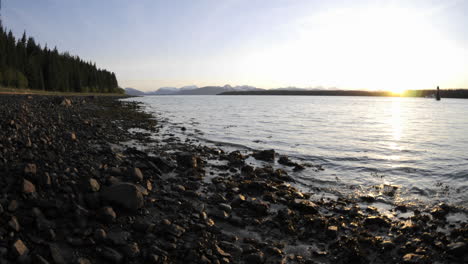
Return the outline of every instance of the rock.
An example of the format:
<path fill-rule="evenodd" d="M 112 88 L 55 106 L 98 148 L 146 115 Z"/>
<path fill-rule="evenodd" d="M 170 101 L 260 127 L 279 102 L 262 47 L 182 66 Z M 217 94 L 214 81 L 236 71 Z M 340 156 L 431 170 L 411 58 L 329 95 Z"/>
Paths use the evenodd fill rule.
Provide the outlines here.
<path fill-rule="evenodd" d="M 8 223 L 9 227 L 13 229 L 14 231 L 19 232 L 20 228 L 19 222 L 18 221 L 16 217 L 14 216 L 13 215 Z"/>
<path fill-rule="evenodd" d="M 75 132 L 71 132 L 70 134 L 70 138 L 72 141 L 76 141 L 77 139 L 76 133 Z"/>
<path fill-rule="evenodd" d="M 261 252 L 258 252 L 250 254 L 246 256 L 245 257 L 245 263 L 248 264 L 262 264 L 264 261 L 264 254 Z"/>
<path fill-rule="evenodd" d="M 100 256 L 105 259 L 113 263 L 120 263 L 123 261 L 123 257 L 120 253 L 113 249 L 109 247 L 104 247 L 98 251 Z"/>
<path fill-rule="evenodd" d="M 288 158 L 290 157 L 284 156 L 280 156 L 279 160 L 278 158 L 278 163 L 279 163 L 286 166 L 290 166 L 292 167 L 296 165 L 297 164 L 293 162 Z"/>
<path fill-rule="evenodd" d="M 228 213 L 231 213 L 232 209 L 233 208 L 229 205 L 225 203 L 220 203 L 218 206 L 220 209 Z"/>
<path fill-rule="evenodd" d="M 222 257 L 230 257 L 232 256 L 228 253 L 227 253 L 223 250 L 217 245 L 215 245 L 215 252 Z"/>
<path fill-rule="evenodd" d="M 269 162 L 274 162 L 275 158 L 275 150 L 271 149 L 272 150 L 265 150 L 257 152 L 251 155 L 256 159 L 259 160 L 261 160 Z"/>
<path fill-rule="evenodd" d="M 88 181 L 87 179 L 85 185 L 87 190 L 93 192 L 98 192 L 100 189 L 100 185 L 98 181 L 96 179 L 90 178 Z"/>
<path fill-rule="evenodd" d="M 40 255 L 36 254 L 33 259 L 33 263 L 36 264 L 50 264 L 45 258 Z"/>
<path fill-rule="evenodd" d="M 107 234 L 105 230 L 101 228 L 94 230 L 94 236 L 93 234 L 94 239 L 96 239 L 98 241 L 103 241 L 107 239 Z"/>
<path fill-rule="evenodd" d="M 29 163 L 31 164 L 27 164 L 24 169 L 24 173 L 27 175 L 36 175 L 37 173 L 37 168 L 36 164 L 35 164 Z"/>
<path fill-rule="evenodd" d="M 404 263 L 423 263 L 425 258 L 425 256 L 411 253 L 409 253 L 405 255 L 404 254 L 403 259 Z"/>
<path fill-rule="evenodd" d="M 9 203 L 8 207 L 8 211 L 13 212 L 17 210 L 19 206 L 18 202 L 17 200 L 13 200 Z"/>
<path fill-rule="evenodd" d="M 454 256 L 461 257 L 468 254 L 467 250 L 468 250 L 467 244 L 463 242 L 456 242 L 448 245 L 447 244 L 447 249 L 448 253 Z"/>
<path fill-rule="evenodd" d="M 50 244 L 49 246 L 50 254 L 52 257 L 52 258 L 56 264 L 66 264 L 67 262 L 65 259 L 65 255 L 59 247 L 55 244 Z"/>
<path fill-rule="evenodd" d="M 112 223 L 116 220 L 117 216 L 115 212 L 112 207 L 107 206 L 102 208 L 101 208 L 98 213 L 98 218 L 102 220 L 103 222 L 108 223 Z"/>
<path fill-rule="evenodd" d="M 390 227 L 390 223 L 386 221 L 383 217 L 375 216 L 370 216 L 365 219 L 363 224 L 365 225 L 363 226 L 369 226 L 386 227 Z"/>
<path fill-rule="evenodd" d="M 295 171 L 295 172 L 304 170 L 305 168 L 303 165 L 299 164 L 295 164 L 294 169 L 293 167 L 293 171 Z"/>
<path fill-rule="evenodd" d="M 136 258 L 139 254 L 140 256 L 140 250 L 137 243 L 133 242 L 134 243 L 125 244 L 127 245 L 122 246 L 122 250 L 126 257 L 130 258 L 131 259 Z"/>
<path fill-rule="evenodd" d="M 190 153 L 186 152 L 182 152 L 177 155 L 177 161 L 178 165 L 184 168 L 190 168 L 194 169 L 198 168 L 198 157 Z"/>
<path fill-rule="evenodd" d="M 15 256 L 20 257 L 25 255 L 28 254 L 29 250 L 23 242 L 23 241 L 19 239 L 15 241 L 12 246 L 12 250 L 15 255 Z"/>
<path fill-rule="evenodd" d="M 90 260 L 89 259 L 80 257 L 80 258 L 77 259 L 76 264 L 92 264 Z"/>
<path fill-rule="evenodd" d="M 111 241 L 114 245 L 118 245 L 120 246 L 125 245 L 131 236 L 132 235 L 128 232 L 124 231 L 112 231 L 114 232 L 109 232 L 107 236 L 109 241 Z"/>
<path fill-rule="evenodd" d="M 68 107 L 72 105 L 72 101 L 70 99 L 66 98 L 65 98 L 61 101 L 60 105 Z"/>
<path fill-rule="evenodd" d="M 120 207 L 128 210 L 135 211 L 140 208 L 144 205 L 144 199 L 143 195 L 139 189 L 134 184 L 128 183 L 117 183 L 101 191 L 101 196 L 102 200 L 103 200 L 116 205 Z"/>
<path fill-rule="evenodd" d="M 131 169 L 130 177 L 131 176 L 132 178 L 133 179 L 137 181 L 143 181 L 143 174 L 139 168 L 135 168 Z"/>
<path fill-rule="evenodd" d="M 446 204 L 440 204 L 439 206 L 435 208 L 430 212 L 433 217 L 435 218 L 442 219 L 449 213 L 450 209 Z"/>
<path fill-rule="evenodd" d="M 36 192 L 36 189 L 34 184 L 29 181 L 25 179 L 23 179 L 23 185 L 22 189 L 23 193 L 27 194 L 31 194 Z"/>
<path fill-rule="evenodd" d="M 314 214 L 318 213 L 318 206 L 314 203 L 308 200 L 302 199 L 294 199 L 293 203 L 292 204 L 292 208 L 294 208 L 304 214 Z"/>

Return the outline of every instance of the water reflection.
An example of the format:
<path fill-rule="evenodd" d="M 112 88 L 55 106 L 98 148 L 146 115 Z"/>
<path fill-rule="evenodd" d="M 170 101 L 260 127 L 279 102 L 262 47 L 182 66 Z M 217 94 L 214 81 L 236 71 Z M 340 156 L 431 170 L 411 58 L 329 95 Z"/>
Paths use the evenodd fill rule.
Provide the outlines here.
<path fill-rule="evenodd" d="M 398 141 L 401 139 L 402 133 L 402 122 L 401 113 L 402 109 L 401 104 L 401 99 L 399 98 L 393 98 L 392 103 L 391 115 L 392 114 L 390 121 L 392 126 L 392 130 L 393 140 Z"/>

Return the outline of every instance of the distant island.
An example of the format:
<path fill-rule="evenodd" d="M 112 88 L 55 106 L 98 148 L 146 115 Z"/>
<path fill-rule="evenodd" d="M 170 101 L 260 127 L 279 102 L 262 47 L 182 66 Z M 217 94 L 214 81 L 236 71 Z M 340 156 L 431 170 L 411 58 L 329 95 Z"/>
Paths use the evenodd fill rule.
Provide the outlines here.
<path fill-rule="evenodd" d="M 282 90 L 274 89 L 272 90 L 250 91 L 231 91 L 222 93 L 219 95 L 279 95 L 302 96 L 372 96 L 395 97 L 434 97 L 436 90 L 407 90 L 400 94 L 398 94 L 388 91 L 370 91 L 348 90 Z M 441 90 L 441 96 L 444 98 L 468 98 L 468 89 L 449 89 L 445 90 Z"/>

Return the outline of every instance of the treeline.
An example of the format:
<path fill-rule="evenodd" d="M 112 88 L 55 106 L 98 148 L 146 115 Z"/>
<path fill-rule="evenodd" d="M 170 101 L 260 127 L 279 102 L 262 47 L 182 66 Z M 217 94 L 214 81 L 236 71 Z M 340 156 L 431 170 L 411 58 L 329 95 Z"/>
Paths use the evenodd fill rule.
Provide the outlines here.
<path fill-rule="evenodd" d="M 97 68 L 96 65 L 90 62 L 86 62 L 76 56 L 72 56 L 67 53 L 59 53 L 55 47 L 52 51 L 46 46 L 43 48 L 35 42 L 34 38 L 27 37 L 25 32 L 21 39 L 16 40 L 12 32 L 7 32 L 3 27 L 0 20 L 0 86 L 19 88 L 25 88 L 50 91 L 73 92 L 119 93 L 124 93 L 124 90 L 118 87 L 118 83 L 114 73 Z"/>
<path fill-rule="evenodd" d="M 385 91 L 367 91 L 345 90 L 305 90 L 301 91 L 291 90 L 274 90 L 252 91 L 240 91 L 224 92 L 219 95 L 280 95 L 303 96 L 373 96 L 396 97 L 430 97 L 436 94 L 436 89 L 432 90 L 410 90 L 406 91 L 400 95 L 391 92 Z M 468 90 L 464 89 L 451 89 L 449 90 L 440 90 L 441 98 L 468 98 Z"/>

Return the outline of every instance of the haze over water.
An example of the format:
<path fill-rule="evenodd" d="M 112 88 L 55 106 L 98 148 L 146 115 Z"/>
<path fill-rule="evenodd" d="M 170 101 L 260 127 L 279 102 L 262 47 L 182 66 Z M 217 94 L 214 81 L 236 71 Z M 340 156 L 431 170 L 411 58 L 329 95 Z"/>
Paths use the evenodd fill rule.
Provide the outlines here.
<path fill-rule="evenodd" d="M 305 96 L 303 97 L 281 96 L 156 96 L 152 97 L 131 98 L 145 103 L 148 111 L 161 114 L 173 125 L 174 131 L 180 131 L 181 126 L 187 127 L 187 133 L 204 140 L 239 145 L 256 149 L 274 149 L 278 152 L 314 164 L 323 165 L 325 171 L 315 172 L 309 169 L 292 175 L 304 188 L 319 186 L 326 189 L 331 193 L 358 195 L 379 195 L 373 186 L 386 184 L 399 186 L 396 196 L 389 199 L 397 201 L 411 201 L 427 203 L 435 203 L 442 201 L 466 206 L 468 201 L 466 194 L 468 190 L 468 138 L 465 133 L 468 129 L 468 105 L 465 100 L 445 99 L 439 102 L 432 99 L 418 98 L 348 97 Z"/>

